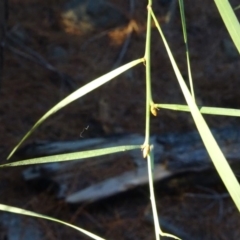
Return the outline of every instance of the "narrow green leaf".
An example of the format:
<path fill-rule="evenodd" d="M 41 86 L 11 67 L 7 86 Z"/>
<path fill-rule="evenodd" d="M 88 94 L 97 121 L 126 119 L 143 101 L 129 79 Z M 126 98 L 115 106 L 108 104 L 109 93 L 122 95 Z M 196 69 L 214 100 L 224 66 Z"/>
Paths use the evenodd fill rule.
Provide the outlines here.
<path fill-rule="evenodd" d="M 214 0 L 217 7 L 221 16 L 228 31 L 239 53 L 240 53 L 240 27 L 239 22 L 228 0 Z"/>
<path fill-rule="evenodd" d="M 216 107 L 212 107 L 198 106 L 199 111 L 204 114 L 216 115 L 229 116 L 240 117 L 240 110 L 238 109 L 220 108 Z M 171 104 L 155 104 L 156 107 L 160 108 L 171 109 L 169 110 L 183 111 L 190 112 L 190 110 L 188 106 L 187 105 Z"/>
<path fill-rule="evenodd" d="M 187 42 L 187 35 L 186 26 L 186 22 L 184 10 L 184 4 L 183 0 L 179 0 L 179 5 L 181 18 L 182 26 L 184 41 L 186 44 Z"/>
<path fill-rule="evenodd" d="M 193 99 L 177 66 L 170 49 L 155 16 L 152 11 L 152 16 L 158 29 L 163 41 L 169 57 L 173 67 L 175 73 L 181 88 L 194 120 L 200 135 L 214 165 L 217 171 L 225 185 L 229 193 L 237 207 L 240 212 L 240 187 L 238 182 L 235 176 L 223 154 L 212 134 L 204 119 L 201 114 Z"/>
<path fill-rule="evenodd" d="M 193 83 L 191 69 L 190 59 L 189 52 L 188 42 L 187 35 L 186 26 L 186 22 L 184 10 L 184 4 L 183 0 L 179 0 L 179 5 L 180 9 L 181 19 L 182 24 L 183 34 L 186 50 L 187 67 L 188 71 L 188 75 L 190 87 L 192 96 L 195 101 L 195 97 Z"/>
<path fill-rule="evenodd" d="M 94 157 L 111 154 L 113 153 L 122 152 L 128 151 L 136 149 L 140 149 L 142 147 L 139 145 L 128 145 L 126 146 L 121 146 L 106 148 L 94 150 L 90 150 L 77 152 L 64 154 L 55 155 L 29 159 L 0 165 L 0 167 L 10 167 L 26 165 L 35 164 L 41 164 L 45 163 L 58 162 L 76 160 L 84 159 L 92 157 Z"/>
<path fill-rule="evenodd" d="M 141 58 L 133 61 L 122 66 L 98 78 L 90 82 L 84 86 L 74 92 L 65 98 L 57 104 L 52 108 L 38 120 L 35 124 L 27 133 L 21 140 L 13 150 L 12 150 L 7 159 L 10 159 L 11 157 L 19 147 L 32 133 L 38 126 L 50 116 L 58 111 L 70 103 L 83 96 L 102 85 L 134 66 L 144 61 L 145 60 Z"/>
<path fill-rule="evenodd" d="M 25 210 L 20 208 L 10 206 L 2 204 L 0 204 L 0 210 L 3 211 L 17 214 L 40 218 L 48 220 L 62 224 L 72 228 L 79 231 L 88 236 L 92 238 L 93 239 L 100 240 L 104 240 L 103 238 L 99 237 L 96 235 L 83 229 L 76 226 L 60 220 L 44 215 L 40 214 L 30 211 Z"/>

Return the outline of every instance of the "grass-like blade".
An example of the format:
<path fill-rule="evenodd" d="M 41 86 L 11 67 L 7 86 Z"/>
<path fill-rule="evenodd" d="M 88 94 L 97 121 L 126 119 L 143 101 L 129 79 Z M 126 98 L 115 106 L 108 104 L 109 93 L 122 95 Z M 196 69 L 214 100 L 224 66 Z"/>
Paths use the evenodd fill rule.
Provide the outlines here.
<path fill-rule="evenodd" d="M 30 211 L 19 208 L 6 205 L 2 204 L 0 204 L 0 210 L 3 211 L 12 213 L 17 214 L 40 218 L 48 220 L 62 224 L 72 228 L 79 231 L 80 232 L 88 236 L 93 239 L 98 240 L 104 240 L 104 239 L 94 234 L 76 226 L 60 220 L 44 215 L 40 214 Z"/>
<path fill-rule="evenodd" d="M 154 14 L 152 10 L 152 16 L 155 22 L 157 29 L 158 29 L 163 41 L 176 76 L 184 96 L 196 125 L 199 133 L 214 165 L 216 169 L 227 189 L 238 209 L 240 212 L 240 187 L 238 182 L 235 176 L 223 154 L 206 123 L 190 93 L 182 76 L 177 66 L 170 49 Z"/>
<path fill-rule="evenodd" d="M 11 157 L 19 147 L 32 133 L 38 126 L 50 116 L 58 111 L 70 103 L 83 96 L 102 85 L 119 75 L 127 70 L 144 61 L 144 59 L 137 59 L 118 68 L 94 80 L 85 85 L 68 96 L 61 101 L 52 108 L 39 119 L 35 124 L 20 141 L 11 152 L 7 158 L 8 159 L 12 158 Z"/>
<path fill-rule="evenodd" d="M 239 22 L 228 0 L 215 0 L 215 3 L 223 20 L 226 27 L 239 53 L 240 53 L 240 27 Z"/>
<path fill-rule="evenodd" d="M 240 117 L 240 111 L 239 109 L 235 109 L 223 108 L 214 107 L 198 106 L 199 111 L 204 114 L 215 115 L 229 116 Z M 181 111 L 190 112 L 189 106 L 185 105 L 175 104 L 155 104 L 155 107 L 160 108 L 168 109 L 170 110 Z"/>
<path fill-rule="evenodd" d="M 119 152 L 123 152 L 141 148 L 141 146 L 139 145 L 129 145 L 125 146 L 121 146 L 91 150 L 83 151 L 71 153 L 55 155 L 42 157 L 35 158 L 24 160 L 8 163 L 0 165 L 0 167 L 12 167 L 25 165 L 38 164 L 48 163 L 55 162 L 59 162 L 77 160 L 85 159 L 87 158 L 94 157 L 111 154 Z"/>
<path fill-rule="evenodd" d="M 239 5 L 233 9 L 235 10 L 235 11 L 239 9 L 240 9 L 240 5 Z"/>
<path fill-rule="evenodd" d="M 190 59 L 189 52 L 188 41 L 187 37 L 186 22 L 184 10 L 184 4 L 183 0 L 179 0 L 179 5 L 181 18 L 182 26 L 184 41 L 186 49 L 187 66 L 188 71 L 188 75 L 189 81 L 191 92 L 193 99 L 195 99 L 195 97 L 193 83 L 191 71 Z"/>

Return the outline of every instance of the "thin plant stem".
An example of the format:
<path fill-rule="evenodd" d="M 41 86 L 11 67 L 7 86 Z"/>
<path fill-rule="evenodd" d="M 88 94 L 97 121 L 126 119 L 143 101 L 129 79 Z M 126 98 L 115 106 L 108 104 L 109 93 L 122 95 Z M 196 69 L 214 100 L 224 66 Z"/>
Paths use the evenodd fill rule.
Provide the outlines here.
<path fill-rule="evenodd" d="M 147 158 L 148 168 L 149 187 L 150 191 L 150 199 L 152 208 L 153 216 L 155 231 L 156 240 L 160 240 L 160 236 L 164 236 L 176 239 L 181 239 L 171 234 L 165 233 L 161 230 L 159 223 L 159 220 L 156 205 L 154 190 L 153 181 L 153 166 L 154 160 L 153 147 L 151 146 L 150 154 L 149 154 Z"/>
<path fill-rule="evenodd" d="M 147 25 L 146 42 L 144 60 L 145 58 L 146 72 L 146 118 L 145 135 L 145 139 L 144 146 L 148 146 L 149 145 L 150 133 L 150 105 L 153 101 L 152 102 L 151 85 L 151 53 L 150 55 L 151 47 L 151 19 L 152 21 L 151 15 L 151 11 L 150 11 L 152 3 L 152 0 L 149 0 L 148 2 L 147 11 L 148 9 L 147 21 Z"/>
<path fill-rule="evenodd" d="M 180 239 L 172 235 L 163 233 L 160 228 L 158 218 L 154 193 L 153 180 L 153 174 L 152 174 L 154 167 L 154 160 L 152 150 L 150 147 L 150 113 L 151 109 L 154 105 L 152 98 L 151 87 L 151 24 L 152 18 L 151 14 L 152 10 L 152 0 L 149 0 L 147 8 L 148 12 L 147 19 L 147 27 L 146 40 L 145 53 L 144 57 L 146 66 L 146 122 L 145 137 L 145 141 L 142 147 L 143 151 L 143 156 L 148 158 L 148 167 L 149 184 L 150 192 L 150 197 L 153 213 L 154 225 L 156 240 L 160 240 L 160 236 L 165 236 L 172 237 L 176 239 Z"/>

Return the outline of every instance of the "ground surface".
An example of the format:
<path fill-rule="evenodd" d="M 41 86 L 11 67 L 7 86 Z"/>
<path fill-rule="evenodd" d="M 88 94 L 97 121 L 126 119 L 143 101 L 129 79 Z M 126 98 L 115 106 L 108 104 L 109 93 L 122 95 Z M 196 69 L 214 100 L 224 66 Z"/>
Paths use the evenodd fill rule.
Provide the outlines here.
<path fill-rule="evenodd" d="M 2 163 L 10 151 L 37 120 L 58 101 L 86 83 L 113 69 L 116 64 L 120 65 L 143 56 L 145 44 L 146 16 L 147 1 L 136 1 L 131 15 L 129 8 L 129 1 L 111 0 L 112 5 L 126 16 L 127 21 L 111 29 L 103 28 L 80 28 L 62 17 L 65 0 L 53 0 L 49 1 L 9 0 L 9 25 L 8 32 L 18 43 L 12 43 L 5 51 L 4 77 L 1 84 L 0 107 L 1 116 L 0 135 L 0 154 Z M 49 119 L 29 138 L 28 143 L 37 140 L 65 140 L 78 139 L 81 131 L 89 125 L 84 138 L 110 135 L 120 133 L 144 133 L 145 95 L 145 77 L 144 66 L 140 64 L 104 86 L 76 101 Z M 3 188 L 0 202 L 22 207 L 41 213 L 57 217 L 92 231 L 107 239 L 154 239 L 154 231 L 151 222 L 147 221 L 149 202 L 147 189 L 141 189 L 129 195 L 125 195 L 103 202 L 89 206 L 84 205 L 72 207 L 56 200 L 47 193 L 36 194 L 31 191 L 21 179 L 22 168 L 7 169 L 1 172 L 1 184 Z M 201 4 L 185 1 L 185 7 L 193 76 L 198 105 L 239 108 L 239 73 L 240 63 L 235 51 L 228 47 L 230 39 L 213 2 L 204 0 Z M 161 191 L 157 195 L 160 216 L 168 223 L 168 232 L 170 224 L 190 235 L 190 239 L 240 239 L 238 227 L 240 223 L 236 209 L 229 198 L 204 199 L 199 197 L 191 198 L 185 195 L 190 192 L 207 194 L 211 191 L 225 191 L 219 186 L 207 190 L 199 187 L 189 185 L 174 193 Z M 155 28 L 153 26 L 152 47 L 152 84 L 154 101 L 158 103 L 185 103 L 161 40 Z M 185 53 L 178 7 L 167 24 L 164 19 L 170 7 L 154 0 L 157 17 L 160 21 L 183 75 L 187 79 Z M 158 134 L 172 132 L 184 132 L 196 128 L 189 114 L 160 110 L 158 116 L 152 119 L 151 132 Z M 85 239 L 73 230 L 41 220 L 36 220 L 44 234 L 43 239 Z M 237 118 L 209 117 L 205 117 L 211 127 L 239 124 Z M 29 58 L 29 52 L 19 46 L 24 46 L 40 55 L 55 68 L 55 72 L 47 70 L 47 64 L 40 65 Z M 134 29 L 126 52 L 118 63 L 119 57 L 130 30 L 129 23 Z M 104 178 L 120 171 L 117 163 L 104 171 Z M 122 171 L 132 167 L 126 163 L 121 167 Z M 95 169 L 85 170 L 85 175 L 90 171 L 93 177 Z M 231 1 L 234 7 L 237 1 Z M 94 178 L 98 178 L 97 170 Z"/>

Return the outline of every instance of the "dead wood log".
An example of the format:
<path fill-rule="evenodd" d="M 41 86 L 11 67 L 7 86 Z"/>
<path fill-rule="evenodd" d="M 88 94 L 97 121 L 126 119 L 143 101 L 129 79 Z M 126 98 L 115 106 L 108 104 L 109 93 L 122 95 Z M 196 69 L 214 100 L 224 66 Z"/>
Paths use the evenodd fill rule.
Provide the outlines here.
<path fill-rule="evenodd" d="M 154 146 L 154 153 L 156 161 L 156 166 L 154 174 L 154 180 L 159 181 L 171 177 L 176 177 L 180 174 L 202 172 L 215 171 L 207 153 L 197 132 L 182 134 L 169 134 L 161 136 L 152 136 L 151 141 Z M 136 169 L 111 178 L 84 188 L 76 190 L 68 196 L 65 190 L 61 190 L 60 196 L 66 198 L 66 202 L 73 203 L 88 201 L 95 201 L 133 188 L 137 186 L 148 183 L 146 164 L 143 160 L 141 151 L 137 150 L 128 152 L 136 165 Z M 72 152 L 87 149 L 96 149 L 120 145 L 136 144 L 138 145 L 143 143 L 145 137 L 135 134 L 106 138 L 88 139 L 82 139 L 74 141 L 58 142 L 45 142 L 30 144 L 19 150 L 17 156 L 21 158 L 28 158 L 45 155 L 51 155 L 66 152 Z M 37 178 L 43 175 L 52 179 L 60 185 L 60 189 L 68 189 L 68 187 L 74 177 L 74 171 L 79 164 L 78 160 L 73 162 L 60 163 L 48 164 L 30 167 L 23 173 L 26 180 Z M 240 140 L 240 128 L 234 127 L 235 128 L 231 128 L 216 129 L 212 131 L 223 152 L 233 165 L 236 172 L 240 167 L 240 152 L 239 148 Z M 107 161 L 115 160 L 116 154 L 106 158 L 101 156 L 100 163 L 97 160 L 94 164 L 101 164 Z M 220 178 L 214 174 L 213 178 L 207 178 L 204 180 L 210 182 Z"/>
<path fill-rule="evenodd" d="M 127 172 L 119 176 L 114 177 L 92 185 L 88 187 L 74 193 L 66 197 L 66 202 L 73 204 L 85 202 L 93 202 L 102 199 L 130 190 L 139 186 L 144 185 L 148 183 L 148 173 L 147 166 L 143 167 L 140 167 L 132 171 Z M 164 180 L 168 178 L 172 178 L 178 176 L 176 175 L 185 174 L 191 172 L 197 173 L 202 171 L 206 169 L 206 168 L 182 170 L 181 171 L 173 172 L 167 169 L 161 164 L 157 164 L 154 169 L 154 181 L 159 181 Z"/>

